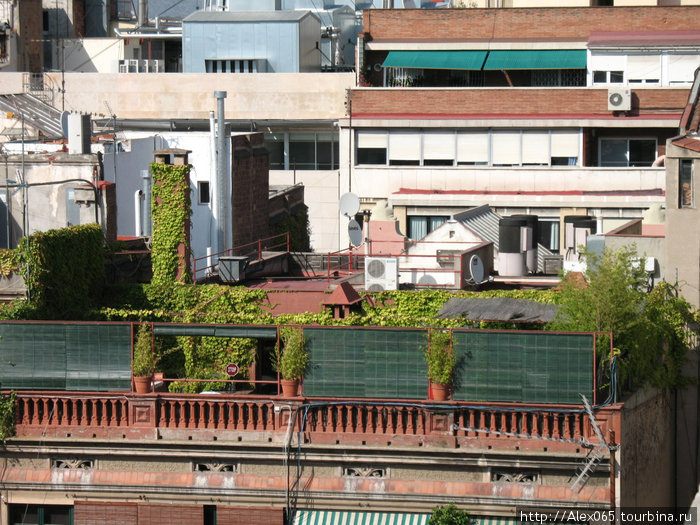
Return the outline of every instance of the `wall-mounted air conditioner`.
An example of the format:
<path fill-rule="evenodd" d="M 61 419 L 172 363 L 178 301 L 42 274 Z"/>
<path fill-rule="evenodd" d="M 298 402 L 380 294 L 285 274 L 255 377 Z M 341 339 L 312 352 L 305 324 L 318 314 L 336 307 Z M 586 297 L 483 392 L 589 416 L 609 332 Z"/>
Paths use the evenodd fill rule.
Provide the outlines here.
<path fill-rule="evenodd" d="M 623 88 L 610 88 L 608 91 L 608 110 L 613 111 L 627 111 L 631 110 L 631 90 Z"/>
<path fill-rule="evenodd" d="M 365 290 L 370 291 L 377 291 L 394 290 L 398 289 L 399 280 L 398 277 L 398 262 L 396 258 L 376 257 L 367 257 L 365 260 Z"/>

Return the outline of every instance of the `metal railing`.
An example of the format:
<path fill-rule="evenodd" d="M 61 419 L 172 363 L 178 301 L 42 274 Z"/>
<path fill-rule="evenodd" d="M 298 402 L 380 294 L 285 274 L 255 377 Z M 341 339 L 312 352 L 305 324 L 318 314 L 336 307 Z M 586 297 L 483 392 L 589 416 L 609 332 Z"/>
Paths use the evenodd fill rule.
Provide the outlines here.
<path fill-rule="evenodd" d="M 276 236 L 260 239 L 257 241 L 237 246 L 223 251 L 200 257 L 193 258 L 192 263 L 193 279 L 195 283 L 200 279 L 216 272 L 219 258 L 227 256 L 246 256 L 253 260 L 262 260 L 264 251 L 275 252 L 290 252 L 290 234 L 287 232 Z"/>

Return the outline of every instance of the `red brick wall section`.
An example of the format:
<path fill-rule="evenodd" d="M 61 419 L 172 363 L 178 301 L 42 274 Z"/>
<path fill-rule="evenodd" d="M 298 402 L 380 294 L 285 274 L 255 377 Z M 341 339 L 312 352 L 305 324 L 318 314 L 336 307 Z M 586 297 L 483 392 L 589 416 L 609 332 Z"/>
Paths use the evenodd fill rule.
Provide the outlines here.
<path fill-rule="evenodd" d="M 525 115 L 613 115 L 607 108 L 607 89 L 574 88 L 566 89 L 505 88 L 501 89 L 462 89 L 458 90 L 426 89 L 358 89 L 353 91 L 352 116 L 375 115 Z M 641 89 L 632 91 L 632 114 L 647 115 L 662 115 L 674 112 L 681 113 L 687 98 L 687 89 Z"/>
<path fill-rule="evenodd" d="M 42 48 L 42 2 L 39 0 L 23 0 L 19 5 L 19 24 L 20 46 L 20 55 L 19 59 L 22 70 L 36 73 L 40 73 L 43 69 Z"/>
<path fill-rule="evenodd" d="M 613 7 L 473 9 L 405 10 L 363 10 L 363 31 L 375 41 L 391 40 L 402 41 L 452 41 L 485 39 L 492 40 L 515 40 L 531 38 L 586 41 L 591 31 L 675 31 L 700 29 L 700 7 L 694 6 L 677 7 Z"/>
<path fill-rule="evenodd" d="M 234 136 L 232 140 L 232 203 L 233 225 L 233 246 L 237 246 L 258 241 L 269 236 L 268 220 L 269 214 L 269 160 L 267 151 L 263 148 L 263 136 L 261 132 L 245 136 Z"/>
<path fill-rule="evenodd" d="M 74 506 L 74 525 L 138 525 L 138 508 L 136 503 L 122 503 L 100 502 L 93 501 L 87 502 L 75 501 Z"/>
<path fill-rule="evenodd" d="M 284 522 L 284 513 L 283 509 L 262 508 L 248 507 L 245 508 L 217 506 L 217 514 L 216 519 L 217 525 L 282 525 Z"/>
<path fill-rule="evenodd" d="M 202 525 L 204 520 L 202 506 L 193 506 L 157 504 L 138 504 L 138 525 L 156 525 L 173 524 Z"/>

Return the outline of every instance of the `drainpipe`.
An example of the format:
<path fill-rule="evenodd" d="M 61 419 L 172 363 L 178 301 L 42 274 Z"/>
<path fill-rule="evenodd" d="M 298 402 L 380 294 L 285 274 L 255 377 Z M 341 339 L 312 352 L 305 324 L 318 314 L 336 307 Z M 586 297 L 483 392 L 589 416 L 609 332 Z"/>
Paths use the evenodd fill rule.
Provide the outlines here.
<path fill-rule="evenodd" d="M 225 237 L 225 228 L 226 208 L 224 188 L 226 187 L 224 178 L 225 176 L 225 150 L 225 138 L 224 134 L 225 128 L 225 111 L 224 100 L 227 95 L 227 91 L 216 91 L 214 94 L 217 100 L 217 109 L 218 113 L 217 118 L 218 147 L 217 158 L 217 186 L 216 190 L 217 204 L 217 214 L 218 218 L 217 225 L 217 242 L 219 251 L 225 250 L 228 243 Z"/>
<path fill-rule="evenodd" d="M 143 202 L 142 221 L 142 236 L 150 237 L 152 233 L 151 228 L 152 224 L 151 213 L 151 179 L 149 170 L 142 170 L 141 169 Z"/>
<path fill-rule="evenodd" d="M 143 193 L 140 189 L 134 192 L 134 206 L 135 212 L 134 216 L 135 222 L 135 236 L 138 237 L 142 236 L 142 224 L 141 222 L 143 209 L 142 208 L 142 201 L 141 201 Z"/>
<path fill-rule="evenodd" d="M 213 245 L 213 253 L 218 253 L 222 249 L 218 244 L 218 240 L 216 226 L 219 222 L 218 207 L 218 188 L 217 180 L 218 167 L 217 152 L 216 121 L 214 111 L 210 111 L 209 117 L 210 135 L 210 171 L 209 175 L 210 187 L 210 220 L 208 242 L 208 248 L 210 252 Z"/>

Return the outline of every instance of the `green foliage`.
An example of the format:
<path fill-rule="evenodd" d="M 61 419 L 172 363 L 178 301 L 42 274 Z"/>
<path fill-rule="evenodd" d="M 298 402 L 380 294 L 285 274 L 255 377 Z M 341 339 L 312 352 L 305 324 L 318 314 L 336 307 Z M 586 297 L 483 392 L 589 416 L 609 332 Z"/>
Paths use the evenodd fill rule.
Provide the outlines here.
<path fill-rule="evenodd" d="M 308 209 L 305 207 L 293 215 L 289 215 L 280 221 L 270 226 L 270 236 L 280 235 L 288 232 L 290 236 L 290 251 L 295 252 L 311 252 L 310 239 L 310 227 L 308 215 Z"/>
<path fill-rule="evenodd" d="M 8 438 L 14 436 L 15 419 L 16 399 L 15 392 L 11 392 L 10 394 L 0 394 L 0 442 L 5 443 Z"/>
<path fill-rule="evenodd" d="M 90 224 L 36 233 L 21 240 L 17 253 L 17 260 L 21 273 L 30 292 L 31 308 L 25 311 L 27 317 L 43 319 L 81 319 L 84 311 L 95 304 L 100 295 L 104 279 L 104 248 L 103 235 L 100 225 Z"/>
<path fill-rule="evenodd" d="M 564 281 L 561 293 L 561 303 L 558 319 L 549 327 L 556 330 L 612 332 L 615 350 L 618 355 L 618 368 L 624 389 L 632 391 L 649 381 L 652 385 L 663 389 L 681 387 L 688 383 L 681 373 L 690 341 L 690 334 L 686 332 L 688 324 L 697 316 L 685 301 L 674 296 L 668 286 L 662 283 L 648 294 L 646 290 L 646 275 L 638 260 L 634 246 L 616 251 L 604 250 L 602 254 L 585 252 L 587 286 L 583 287 L 571 281 Z M 597 342 L 598 355 L 603 360 L 607 359 L 610 351 L 610 340 L 605 336 L 600 336 Z"/>
<path fill-rule="evenodd" d="M 0 276 L 8 277 L 14 271 L 18 269 L 17 258 L 17 254 L 16 250 L 0 249 Z"/>
<path fill-rule="evenodd" d="M 433 513 L 429 521 L 429 525 L 470 525 L 472 522 L 471 518 L 468 512 L 457 508 L 453 502 L 445 506 L 439 506 L 433 509 Z"/>
<path fill-rule="evenodd" d="M 309 363 L 309 355 L 307 350 L 302 328 L 300 327 L 285 327 L 280 329 L 280 337 L 283 342 L 281 352 L 278 344 L 275 349 L 275 368 L 285 380 L 301 380 Z"/>
<path fill-rule="evenodd" d="M 430 329 L 426 335 L 427 343 L 424 352 L 426 363 L 428 367 L 428 379 L 434 383 L 449 385 L 452 383 L 454 369 L 456 362 L 451 343 L 451 332 L 446 330 Z"/>
<path fill-rule="evenodd" d="M 192 279 L 188 255 L 189 249 L 189 222 L 191 214 L 191 206 L 188 183 L 190 166 L 181 166 L 153 163 L 150 167 L 154 182 L 152 189 L 152 217 L 153 221 L 152 250 L 153 283 L 163 285 L 177 282 L 182 283 L 190 283 Z M 178 275 L 180 269 L 184 270 Z"/>
<path fill-rule="evenodd" d="M 155 365 L 152 344 L 152 331 L 150 325 L 145 323 L 140 325 L 137 334 L 136 341 L 134 346 L 133 373 L 134 377 L 148 377 L 152 375 L 155 369 Z"/>

